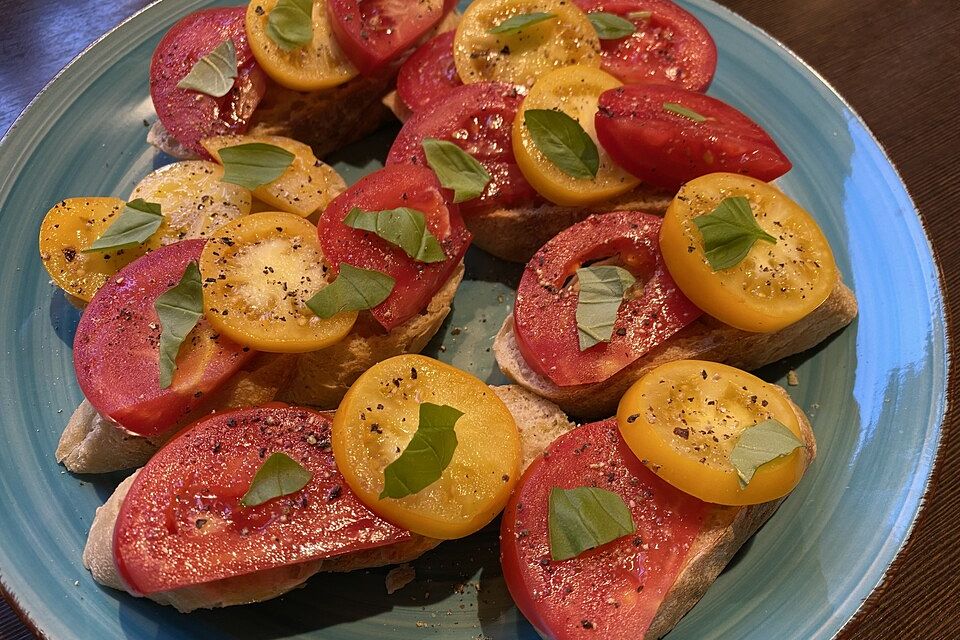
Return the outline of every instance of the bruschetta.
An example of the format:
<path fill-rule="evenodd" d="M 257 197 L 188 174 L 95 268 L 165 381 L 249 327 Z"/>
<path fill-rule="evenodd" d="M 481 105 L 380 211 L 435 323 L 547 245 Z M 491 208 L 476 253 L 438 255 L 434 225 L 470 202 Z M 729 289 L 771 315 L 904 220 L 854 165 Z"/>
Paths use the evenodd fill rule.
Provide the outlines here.
<path fill-rule="evenodd" d="M 96 515 L 84 554 L 84 563 L 99 583 L 177 607 L 182 611 L 255 602 L 281 595 L 320 571 L 346 571 L 410 561 L 448 538 L 466 535 L 482 527 L 501 511 L 523 468 L 539 456 L 550 441 L 574 427 L 555 406 L 515 387 L 490 387 L 462 372 L 422 356 L 402 356 L 379 364 L 361 378 L 335 416 L 304 408 L 276 405 L 218 413 L 202 420 L 166 445 L 145 467 L 123 482 Z M 450 453 L 443 468 L 421 462 L 402 470 L 399 462 L 387 473 L 379 458 L 354 455 L 378 447 L 395 459 L 394 441 L 416 458 L 410 437 L 432 438 L 430 430 L 446 432 Z M 177 525 L 156 529 L 155 513 L 172 508 Z M 391 497 L 378 501 L 389 475 Z M 208 497 L 196 503 L 187 495 L 196 489 Z M 176 494 L 169 493 L 170 482 L 182 487 Z M 370 510 L 370 501 L 390 504 Z"/>
<path fill-rule="evenodd" d="M 185 16 L 168 31 L 155 50 L 150 71 L 151 96 L 158 118 L 148 134 L 148 142 L 177 159 L 210 158 L 209 152 L 201 143 L 205 138 L 230 134 L 277 135 L 302 140 L 321 158 L 369 134 L 389 120 L 390 114 L 380 101 L 393 86 L 398 66 L 411 49 L 439 28 L 448 29 L 457 23 L 450 3 L 434 0 L 416 3 L 411 11 L 400 5 L 373 8 L 354 0 L 315 0 L 306 3 L 253 0 L 246 6 L 206 9 Z"/>
<path fill-rule="evenodd" d="M 564 411 L 586 420 L 608 416 L 625 390 L 651 368 L 672 360 L 689 358 L 720 361 L 751 370 L 811 348 L 851 322 L 858 311 L 855 296 L 841 281 L 830 247 L 812 216 L 772 185 L 736 174 L 711 174 L 688 182 L 673 200 L 664 219 L 641 211 L 625 211 L 596 215 L 565 230 L 542 247 L 528 263 L 519 286 L 513 314 L 506 319 L 495 340 L 494 350 L 501 370 L 516 383 L 558 404 Z"/>

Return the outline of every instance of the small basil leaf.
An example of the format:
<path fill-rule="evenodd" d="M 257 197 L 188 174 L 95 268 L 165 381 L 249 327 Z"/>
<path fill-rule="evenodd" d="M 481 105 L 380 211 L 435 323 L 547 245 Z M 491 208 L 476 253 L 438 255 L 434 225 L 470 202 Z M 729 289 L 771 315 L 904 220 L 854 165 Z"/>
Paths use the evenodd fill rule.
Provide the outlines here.
<path fill-rule="evenodd" d="M 686 118 L 698 123 L 706 122 L 708 118 L 678 103 L 664 102 L 663 105 L 663 110 Z"/>
<path fill-rule="evenodd" d="M 124 209 L 113 223 L 88 247 L 81 251 L 87 253 L 124 248 L 141 244 L 152 236 L 162 224 L 163 220 L 160 204 L 147 202 L 141 199 L 136 199 L 127 203 Z"/>
<path fill-rule="evenodd" d="M 286 51 L 291 51 L 302 47 L 310 43 L 313 39 L 313 25 L 312 16 L 313 4 L 312 0 L 279 0 L 269 14 L 265 31 L 267 35 L 277 46 Z"/>
<path fill-rule="evenodd" d="M 221 97 L 227 94 L 233 86 L 237 75 L 237 62 L 235 45 L 232 40 L 227 39 L 215 48 L 212 52 L 198 60 L 193 66 L 188 74 L 176 85 L 180 88 L 195 91 L 215 97 Z"/>
<path fill-rule="evenodd" d="M 154 303 L 161 327 L 161 334 L 159 346 L 160 388 L 170 387 L 176 366 L 176 359 L 182 344 L 187 336 L 197 324 L 203 312 L 202 285 L 197 261 L 191 261 L 187 266 L 178 284 L 159 296 Z"/>
<path fill-rule="evenodd" d="M 776 244 L 776 239 L 762 230 L 752 212 L 749 201 L 743 196 L 726 197 L 711 213 L 695 217 L 693 221 L 701 232 L 704 243 L 704 250 L 708 261 L 714 271 L 730 268 L 740 263 L 746 256 L 757 240 Z"/>
<path fill-rule="evenodd" d="M 736 470 L 741 489 L 746 488 L 759 467 L 780 457 L 788 455 L 796 449 L 806 445 L 787 427 L 775 419 L 768 419 L 745 429 L 741 434 L 730 455 L 731 462 Z"/>
<path fill-rule="evenodd" d="M 573 177 L 581 179 L 594 179 L 599 169 L 599 153 L 595 143 L 577 121 L 563 112 L 545 109 L 531 109 L 524 112 L 524 122 L 536 147 L 563 172 Z"/>
<path fill-rule="evenodd" d="M 581 268 L 576 271 L 579 283 L 579 295 L 576 316 L 580 350 L 584 350 L 602 342 L 609 342 L 612 336 L 617 314 L 625 293 L 637 281 L 629 271 L 617 266 L 597 266 Z"/>
<path fill-rule="evenodd" d="M 312 478 L 312 473 L 286 454 L 281 452 L 275 452 L 263 463 L 256 473 L 247 491 L 241 499 L 241 505 L 245 507 L 257 506 L 275 498 L 295 493 L 307 485 Z"/>
<path fill-rule="evenodd" d="M 292 153 L 280 147 L 264 143 L 246 143 L 234 146 L 221 148 L 218 153 L 224 168 L 224 174 L 220 181 L 239 185 L 251 190 L 272 182 L 281 176 L 291 165 L 295 157 Z"/>
<path fill-rule="evenodd" d="M 548 527 L 551 556 L 554 561 L 560 561 L 576 557 L 586 550 L 594 548 L 635 532 L 636 528 L 630 510 L 619 495 L 607 490 L 591 487 L 580 487 L 567 490 L 553 487 L 549 497 Z"/>
<path fill-rule="evenodd" d="M 370 309 L 382 303 L 390 295 L 396 281 L 390 276 L 381 272 L 354 267 L 345 263 L 341 263 L 338 277 L 312 297 L 306 304 L 318 317 L 325 319 L 333 317 L 337 313 Z"/>
<path fill-rule="evenodd" d="M 381 238 L 400 248 L 410 257 L 419 262 L 429 263 L 442 262 L 447 258 L 437 238 L 427 229 L 425 215 L 420 211 L 405 207 L 388 210 L 367 212 L 355 207 L 345 217 L 344 224 L 353 228 L 374 233 Z"/>
<path fill-rule="evenodd" d="M 484 166 L 454 143 L 430 138 L 425 138 L 422 144 L 428 164 L 437 176 L 442 186 L 454 190 L 454 202 L 458 203 L 469 200 L 480 196 L 491 178 Z"/>
<path fill-rule="evenodd" d="M 389 464 L 384 471 L 384 488 L 378 499 L 391 498 L 397 499 L 417 493 L 438 480 L 451 461 L 458 443 L 455 427 L 456 422 L 464 413 L 452 407 L 422 402 L 419 407 L 419 425 L 413 437 L 398 458 Z"/>
<path fill-rule="evenodd" d="M 600 39 L 606 40 L 623 38 L 631 35 L 636 32 L 636 28 L 633 22 L 615 14 L 603 12 L 592 12 L 587 14 Z"/>
<path fill-rule="evenodd" d="M 487 31 L 491 34 L 500 34 L 515 33 L 526 27 L 542 22 L 556 18 L 555 14 L 542 12 L 535 12 L 533 13 L 517 15 L 505 20 L 496 26 Z"/>

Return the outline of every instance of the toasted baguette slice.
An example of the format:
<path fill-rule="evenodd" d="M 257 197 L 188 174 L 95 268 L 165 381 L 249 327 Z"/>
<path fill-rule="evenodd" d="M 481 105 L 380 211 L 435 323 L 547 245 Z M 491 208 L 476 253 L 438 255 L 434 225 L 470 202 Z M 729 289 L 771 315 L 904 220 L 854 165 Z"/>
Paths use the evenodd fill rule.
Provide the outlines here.
<path fill-rule="evenodd" d="M 425 310 L 385 334 L 377 331 L 378 327 L 372 327 L 368 330 L 358 326 L 340 342 L 323 349 L 301 355 L 294 373 L 287 386 L 281 390 L 278 399 L 293 404 L 308 405 L 322 409 L 335 409 L 350 386 L 362 373 L 378 362 L 400 354 L 420 352 L 437 332 L 448 314 L 455 295 L 464 274 L 464 266 L 461 262 L 454 274 L 433 297 Z"/>
<path fill-rule="evenodd" d="M 161 604 L 169 604 L 184 612 L 202 608 L 210 608 L 257 602 L 276 597 L 301 585 L 311 576 L 321 571 L 342 572 L 408 562 L 438 545 L 441 540 L 416 535 L 403 543 L 283 567 L 148 596 Z M 516 386 L 492 387 L 514 416 L 520 431 L 524 468 L 554 440 L 574 426 L 556 406 Z M 137 472 L 121 483 L 104 505 L 97 510 L 83 554 L 83 563 L 98 583 L 120 590 L 128 591 L 114 564 L 112 546 L 114 527 L 123 501 Z"/>
<path fill-rule="evenodd" d="M 85 398 L 71 417 L 61 437 L 56 452 L 56 459 L 74 473 L 103 473 L 142 466 L 173 434 L 211 411 L 261 404 L 272 401 L 291 376 L 295 367 L 296 355 L 259 353 L 257 357 L 208 398 L 202 405 L 179 420 L 175 426 L 162 436 L 148 438 L 127 432 L 97 412 Z"/>
<path fill-rule="evenodd" d="M 663 363 L 683 359 L 699 359 L 719 362 L 747 370 L 752 370 L 813 347 L 835 332 L 849 324 L 857 314 L 857 302 L 852 291 L 839 280 L 826 301 L 810 314 L 793 325 L 774 333 L 751 333 L 731 327 L 705 314 L 672 337 L 610 378 L 598 383 L 561 387 L 534 371 L 524 359 L 517 345 L 512 314 L 506 318 L 494 341 L 494 353 L 500 369 L 517 384 L 557 404 L 567 413 L 583 420 L 599 419 L 614 413 L 620 398 L 629 386 L 651 369 Z"/>

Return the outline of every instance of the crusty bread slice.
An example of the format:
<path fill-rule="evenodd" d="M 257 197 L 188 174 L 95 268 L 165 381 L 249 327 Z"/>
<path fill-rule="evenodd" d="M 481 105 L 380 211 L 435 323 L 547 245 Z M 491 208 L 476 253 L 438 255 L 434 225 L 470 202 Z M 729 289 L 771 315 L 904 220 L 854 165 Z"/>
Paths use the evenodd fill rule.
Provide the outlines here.
<path fill-rule="evenodd" d="M 785 498 L 746 507 L 717 506 L 692 543 L 676 580 L 665 595 L 650 626 L 644 636 L 643 640 L 655 640 L 667 634 L 699 600 L 740 548 L 773 514 Z M 809 467 L 816 455 L 816 443 L 810 422 L 801 409 L 795 405 L 782 388 L 781 392 L 799 419 L 804 445 L 805 467 Z"/>
<path fill-rule="evenodd" d="M 857 314 L 857 302 L 852 291 L 839 280 L 826 301 L 810 314 L 793 325 L 774 333 L 752 333 L 733 328 L 705 314 L 700 318 L 627 367 L 608 379 L 598 383 L 561 387 L 533 370 L 524 359 L 517 345 L 512 314 L 506 318 L 494 341 L 494 352 L 500 369 L 517 384 L 554 402 L 567 413 L 583 420 L 599 419 L 614 413 L 620 398 L 630 385 L 654 367 L 667 362 L 683 359 L 699 359 L 719 362 L 743 369 L 752 370 L 813 347 L 835 332 L 849 324 Z"/>
<path fill-rule="evenodd" d="M 211 608 L 263 601 L 281 595 L 302 584 L 311 576 L 321 571 L 342 572 L 412 561 L 442 541 L 413 534 L 411 539 L 399 544 L 264 571 L 148 596 L 161 604 L 169 604 L 184 612 L 202 608 Z M 524 468 L 554 440 L 574 426 L 556 406 L 518 387 L 492 387 L 514 416 L 521 436 Z M 83 554 L 83 563 L 98 583 L 115 589 L 128 591 L 114 564 L 112 548 L 113 532 L 122 502 L 135 477 L 135 473 L 120 484 L 104 505 L 97 509 Z"/>
<path fill-rule="evenodd" d="M 162 444 L 180 429 L 212 411 L 266 403 L 274 399 L 281 387 L 285 386 L 295 367 L 296 355 L 259 353 L 254 360 L 235 375 L 196 409 L 186 415 L 164 435 L 150 438 L 136 435 L 119 428 L 115 423 L 98 413 L 85 398 L 72 415 L 61 437 L 56 452 L 56 459 L 74 473 L 103 473 L 142 466 Z"/>
<path fill-rule="evenodd" d="M 308 405 L 323 409 L 334 409 L 354 381 L 365 371 L 378 362 L 400 354 L 420 352 L 437 332 L 448 314 L 455 295 L 464 274 L 464 266 L 461 262 L 454 274 L 433 297 L 425 310 L 385 334 L 375 326 L 356 326 L 347 337 L 335 344 L 323 349 L 301 355 L 289 384 L 280 392 L 278 399 L 293 404 Z M 370 325 L 377 324 L 371 320 Z"/>

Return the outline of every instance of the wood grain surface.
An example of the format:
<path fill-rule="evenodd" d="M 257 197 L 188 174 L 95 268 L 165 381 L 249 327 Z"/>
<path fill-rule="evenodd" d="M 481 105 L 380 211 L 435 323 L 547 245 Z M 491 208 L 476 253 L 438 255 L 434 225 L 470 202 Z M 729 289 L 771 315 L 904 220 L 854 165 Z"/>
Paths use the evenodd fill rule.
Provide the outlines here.
<path fill-rule="evenodd" d="M 960 165 L 956 159 L 960 145 L 960 3 L 954 0 L 719 0 L 784 43 L 820 73 L 864 119 L 897 166 L 918 207 L 939 259 L 945 288 L 953 362 L 956 358 L 957 302 L 960 298 Z M 881 585 L 842 632 L 840 638 L 913 638 L 936 640 L 960 637 L 960 416 L 956 404 L 957 370 L 951 366 L 948 415 L 932 484 L 913 534 Z M 0 0 L 4 26 L 0 49 L 0 134 L 6 131 L 23 108 L 62 67 L 91 42 L 148 3 L 143 0 L 35 0 L 31 2 Z M 5 603 L 0 602 L 0 640 L 34 638 Z"/>

